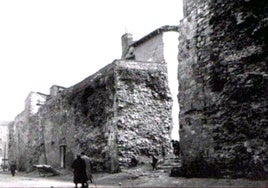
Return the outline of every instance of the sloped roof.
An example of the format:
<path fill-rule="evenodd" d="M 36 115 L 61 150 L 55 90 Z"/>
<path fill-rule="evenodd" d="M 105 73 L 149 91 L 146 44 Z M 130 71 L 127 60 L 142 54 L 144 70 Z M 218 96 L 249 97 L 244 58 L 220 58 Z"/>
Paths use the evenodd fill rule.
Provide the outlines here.
<path fill-rule="evenodd" d="M 136 41 L 133 42 L 130 46 L 136 47 L 137 46 L 145 42 L 155 36 L 159 35 L 160 33 L 172 31 L 179 32 L 179 26 L 172 26 L 166 25 L 164 26 L 163 26 L 153 31 L 147 35 L 146 35 L 140 39 Z"/>

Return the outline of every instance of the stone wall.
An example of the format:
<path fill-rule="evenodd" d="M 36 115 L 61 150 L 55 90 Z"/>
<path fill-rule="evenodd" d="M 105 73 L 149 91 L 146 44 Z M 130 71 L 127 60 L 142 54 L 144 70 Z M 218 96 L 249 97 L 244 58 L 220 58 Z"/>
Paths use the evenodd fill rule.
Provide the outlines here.
<path fill-rule="evenodd" d="M 13 134 L 13 136 L 10 136 L 10 141 L 9 146 L 11 146 L 9 149 L 9 161 L 16 161 L 18 169 L 21 170 L 27 170 L 27 166 L 26 168 L 28 162 L 25 153 L 28 153 L 29 133 L 29 120 L 27 114 L 26 116 L 26 111 L 23 111 L 23 112 L 16 116 L 15 120 L 9 125 L 10 129 L 9 130 L 9 134 Z"/>
<path fill-rule="evenodd" d="M 116 93 L 118 110 L 117 111 L 118 145 L 119 149 L 120 163 L 130 164 L 131 159 L 142 160 L 149 160 L 148 158 L 149 154 L 154 154 L 160 157 L 160 158 L 171 154 L 171 130 L 172 126 L 171 117 L 172 104 L 171 95 L 168 88 L 167 75 L 167 70 L 166 65 L 154 63 L 143 63 L 132 61 L 120 62 L 117 68 L 117 89 Z"/>
<path fill-rule="evenodd" d="M 7 161 L 5 160 L 9 157 L 7 155 L 8 153 L 8 126 L 9 122 L 7 121 L 0 121 L 0 165 L 2 168 L 2 165 L 7 165 Z"/>
<path fill-rule="evenodd" d="M 194 11 L 189 11 L 189 15 L 181 21 L 181 28 L 179 56 L 179 71 L 178 76 L 179 80 L 180 124 L 180 134 L 184 169 L 187 176 L 199 176 L 267 178 L 268 174 L 267 157 L 267 122 L 267 97 L 266 93 L 268 89 L 267 52 L 267 10 L 267 3 L 263 1 L 229 1 L 200 1 Z"/>
<path fill-rule="evenodd" d="M 26 118 L 23 114 L 21 119 L 14 122 L 16 128 L 21 130 L 15 130 L 14 143 L 11 148 L 18 147 L 30 155 L 22 155 L 22 150 L 17 150 L 17 158 L 24 161 L 30 161 L 23 163 L 25 169 L 29 169 L 33 164 L 46 162 L 56 168 L 61 166 L 60 155 L 60 147 L 65 145 L 66 149 L 65 158 L 66 168 L 70 168 L 71 163 L 76 155 L 84 150 L 92 159 L 94 170 L 101 171 L 117 172 L 124 166 L 132 166 L 131 161 L 134 159 L 145 162 L 150 160 L 148 153 L 154 153 L 162 156 L 164 151 L 167 156 L 171 150 L 170 140 L 171 120 L 171 106 L 172 102 L 169 90 L 167 84 L 167 72 L 165 64 L 135 62 L 133 61 L 120 61 L 118 60 L 100 70 L 98 72 L 75 85 L 62 91 L 55 96 L 50 98 L 42 105 L 38 113 Z M 20 141 L 18 139 L 23 137 L 24 140 Z"/>
<path fill-rule="evenodd" d="M 180 29 L 181 28 L 179 39 L 179 53 L 178 58 L 179 64 L 178 68 L 179 90 L 179 97 L 180 113 L 179 117 L 180 121 L 180 142 L 183 160 L 183 167 L 187 170 L 186 174 L 190 176 L 195 172 L 187 172 L 190 170 L 196 170 L 196 166 L 195 161 L 200 161 L 199 157 L 204 149 L 210 149 L 212 142 L 210 142 L 210 133 L 206 126 L 204 126 L 206 119 L 204 112 L 205 106 L 205 100 L 204 81 L 202 75 L 202 67 L 204 64 L 199 63 L 198 55 L 200 54 L 199 49 L 200 43 L 203 42 L 204 48 L 210 44 L 209 33 L 201 34 L 200 33 L 210 28 L 208 22 L 209 9 L 207 4 L 204 4 L 198 8 L 203 10 L 198 14 L 196 10 L 191 10 L 188 16 L 181 21 Z M 187 4 L 189 9 L 190 5 Z M 201 173 L 197 175 L 198 177 Z"/>
<path fill-rule="evenodd" d="M 8 127 L 8 157 L 9 161 L 15 161 L 15 141 L 14 126 L 14 121 L 10 121 L 12 122 L 9 122 Z"/>
<path fill-rule="evenodd" d="M 40 111 L 41 123 L 45 130 L 44 132 L 46 151 L 48 163 L 54 166 L 59 166 L 60 162 L 60 145 L 66 145 L 66 167 L 69 168 L 72 161 L 76 155 L 83 151 L 90 155 L 94 163 L 94 167 L 100 170 L 108 170 L 115 171 L 119 169 L 116 161 L 116 156 L 111 157 L 109 152 L 114 143 L 114 139 L 109 137 L 112 133 L 113 128 L 114 114 L 115 81 L 114 72 L 114 65 L 110 65 L 97 73 L 89 77 L 72 87 L 68 88 L 53 98 L 52 98 L 43 105 Z M 109 161 L 116 164 L 112 167 L 115 169 L 110 169 Z M 109 138 L 111 139 L 109 145 L 107 143 Z"/>
<path fill-rule="evenodd" d="M 193 14 L 193 12 L 197 12 L 201 10 L 203 5 L 207 3 L 209 1 L 205 0 L 183 0 L 184 12 L 184 16 L 186 17 L 191 14 Z"/>
<path fill-rule="evenodd" d="M 30 92 L 25 101 L 25 109 L 19 114 L 15 117 L 14 121 L 9 123 L 9 152 L 8 154 L 9 162 L 15 161 L 19 170 L 26 171 L 31 171 L 33 167 L 32 166 L 33 164 L 44 163 L 44 159 L 42 157 L 40 158 L 42 151 L 41 127 L 39 122 L 37 113 L 40 106 L 38 106 L 39 103 L 43 103 L 46 99 L 46 95 L 42 94 L 43 93 Z"/>

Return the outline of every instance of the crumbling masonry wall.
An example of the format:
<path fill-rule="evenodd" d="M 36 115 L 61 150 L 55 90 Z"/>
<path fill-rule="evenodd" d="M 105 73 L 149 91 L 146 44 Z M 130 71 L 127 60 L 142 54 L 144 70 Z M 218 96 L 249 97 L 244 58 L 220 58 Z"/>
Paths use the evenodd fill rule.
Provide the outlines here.
<path fill-rule="evenodd" d="M 180 124 L 180 133 L 183 162 L 183 168 L 186 176 L 235 177 L 268 178 L 268 149 L 267 141 L 268 136 L 267 101 L 268 81 L 267 58 L 267 35 L 268 3 L 264 1 L 248 1 L 242 0 L 234 1 L 230 0 L 224 1 L 189 1 L 186 7 L 186 16 L 181 22 L 179 54 L 179 70 L 178 74 L 179 84 Z"/>
<path fill-rule="evenodd" d="M 25 110 L 17 115 L 14 121 L 9 123 L 9 149 L 8 156 L 9 162 L 16 162 L 18 170 L 30 172 L 33 169 L 32 164 L 45 163 L 42 155 L 42 146 L 43 142 L 41 135 L 41 129 L 38 117 L 34 114 L 29 113 L 29 111 Z"/>
<path fill-rule="evenodd" d="M 150 160 L 149 153 L 153 153 L 160 156 L 164 154 L 167 155 L 171 153 L 170 137 L 171 125 L 171 107 L 172 103 L 169 89 L 167 83 L 167 70 L 165 64 L 149 63 L 130 61 L 117 60 L 105 67 L 98 72 L 75 85 L 62 91 L 57 95 L 52 97 L 41 106 L 38 113 L 30 116 L 31 120 L 27 117 L 25 121 L 15 121 L 14 124 L 20 123 L 20 129 L 27 129 L 24 133 L 25 142 L 18 143 L 16 134 L 10 147 L 16 147 L 27 148 L 28 155 L 24 155 L 24 163 L 25 169 L 31 169 L 33 164 L 44 163 L 46 158 L 48 164 L 57 168 L 61 166 L 60 161 L 60 146 L 66 146 L 66 168 L 70 168 L 71 163 L 77 154 L 84 150 L 91 157 L 94 170 L 101 171 L 117 172 L 124 166 L 131 166 L 133 159 L 145 162 Z"/>
<path fill-rule="evenodd" d="M 170 153 L 171 100 L 167 84 L 167 78 L 165 65 L 132 62 L 126 61 L 115 61 L 114 63 L 106 67 L 97 73 L 71 88 L 68 88 L 42 108 L 41 115 L 46 130 L 45 132 L 47 156 L 50 164 L 57 166 L 59 157 L 58 147 L 64 141 L 67 147 L 67 156 L 68 165 L 77 152 L 85 151 L 91 158 L 95 166 L 96 170 L 107 170 L 113 172 L 119 171 L 120 166 L 130 166 L 133 158 L 139 161 L 140 157 L 148 157 L 148 152 L 154 152 L 159 155 L 164 147 L 167 154 Z"/>
<path fill-rule="evenodd" d="M 81 82 L 65 90 L 45 103 L 40 110 L 41 123 L 45 130 L 44 132 L 47 160 L 48 158 L 48 163 L 56 167 L 60 167 L 60 146 L 65 145 L 66 147 L 66 167 L 70 168 L 71 163 L 77 154 L 84 151 L 91 157 L 94 163 L 94 167 L 98 170 L 106 170 L 117 171 L 119 167 L 116 156 L 109 156 L 112 149 L 115 149 L 115 138 L 110 138 L 115 126 L 114 121 L 114 114 L 115 110 L 114 105 L 115 89 L 115 80 L 114 65 L 109 65 L 97 73 L 87 78 Z M 108 163 L 116 163 L 111 167 Z M 110 139 L 109 145 L 108 143 L 108 139 Z"/>
<path fill-rule="evenodd" d="M 151 161 L 148 154 L 153 154 L 159 158 L 167 156 L 171 154 L 171 136 L 172 122 L 171 118 L 172 104 L 172 100 L 170 92 L 168 88 L 167 73 L 167 69 L 166 64 L 150 63 L 144 63 L 132 61 L 120 62 L 117 68 L 117 89 L 116 93 L 117 103 L 117 117 L 118 145 L 119 149 L 120 163 L 125 164 L 129 164 L 132 159 L 140 160 L 144 162 Z"/>
<path fill-rule="evenodd" d="M 9 149 L 8 156 L 9 162 L 16 162 L 18 170 L 23 171 L 31 171 L 33 167 L 31 166 L 34 164 L 43 163 L 42 152 L 42 143 L 45 141 L 42 141 L 40 124 L 36 113 L 39 107 L 36 105 L 37 101 L 41 102 L 45 100 L 45 96 L 43 94 L 39 94 L 34 92 L 30 92 L 25 101 L 25 109 L 19 114 L 15 117 L 14 121 L 9 123 Z"/>

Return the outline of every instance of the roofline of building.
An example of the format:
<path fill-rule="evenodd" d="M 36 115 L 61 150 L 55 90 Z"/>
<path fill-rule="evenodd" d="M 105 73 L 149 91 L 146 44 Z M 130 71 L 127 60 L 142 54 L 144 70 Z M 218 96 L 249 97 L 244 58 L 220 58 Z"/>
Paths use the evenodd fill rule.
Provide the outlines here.
<path fill-rule="evenodd" d="M 62 86 L 56 85 L 55 84 L 50 87 L 50 88 L 54 87 L 63 88 L 61 89 L 65 89 L 67 88 Z"/>
<path fill-rule="evenodd" d="M 160 33 L 172 31 L 177 32 L 179 32 L 179 26 L 174 26 L 167 25 L 163 26 L 157 29 L 146 35 L 140 39 L 136 41 L 133 42 L 130 46 L 131 46 L 135 47 L 157 35 L 161 34 Z"/>

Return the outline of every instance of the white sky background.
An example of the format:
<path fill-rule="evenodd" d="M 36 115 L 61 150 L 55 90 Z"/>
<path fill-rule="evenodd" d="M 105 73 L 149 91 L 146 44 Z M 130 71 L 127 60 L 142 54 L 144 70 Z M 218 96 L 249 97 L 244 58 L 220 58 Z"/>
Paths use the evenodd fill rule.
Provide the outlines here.
<path fill-rule="evenodd" d="M 126 31 L 132 33 L 135 41 L 152 31 L 164 25 L 178 25 L 182 17 L 182 0 L 97 0 L 93 1 L 87 0 L 7 0 L 0 0 L 0 84 L 1 88 L 0 97 L 0 120 L 13 120 L 24 108 L 24 101 L 31 90 L 49 94 L 49 88 L 54 84 L 69 87 L 77 83 L 96 72 L 101 68 L 110 63 L 115 59 L 120 59 L 121 55 L 121 37 Z"/>

